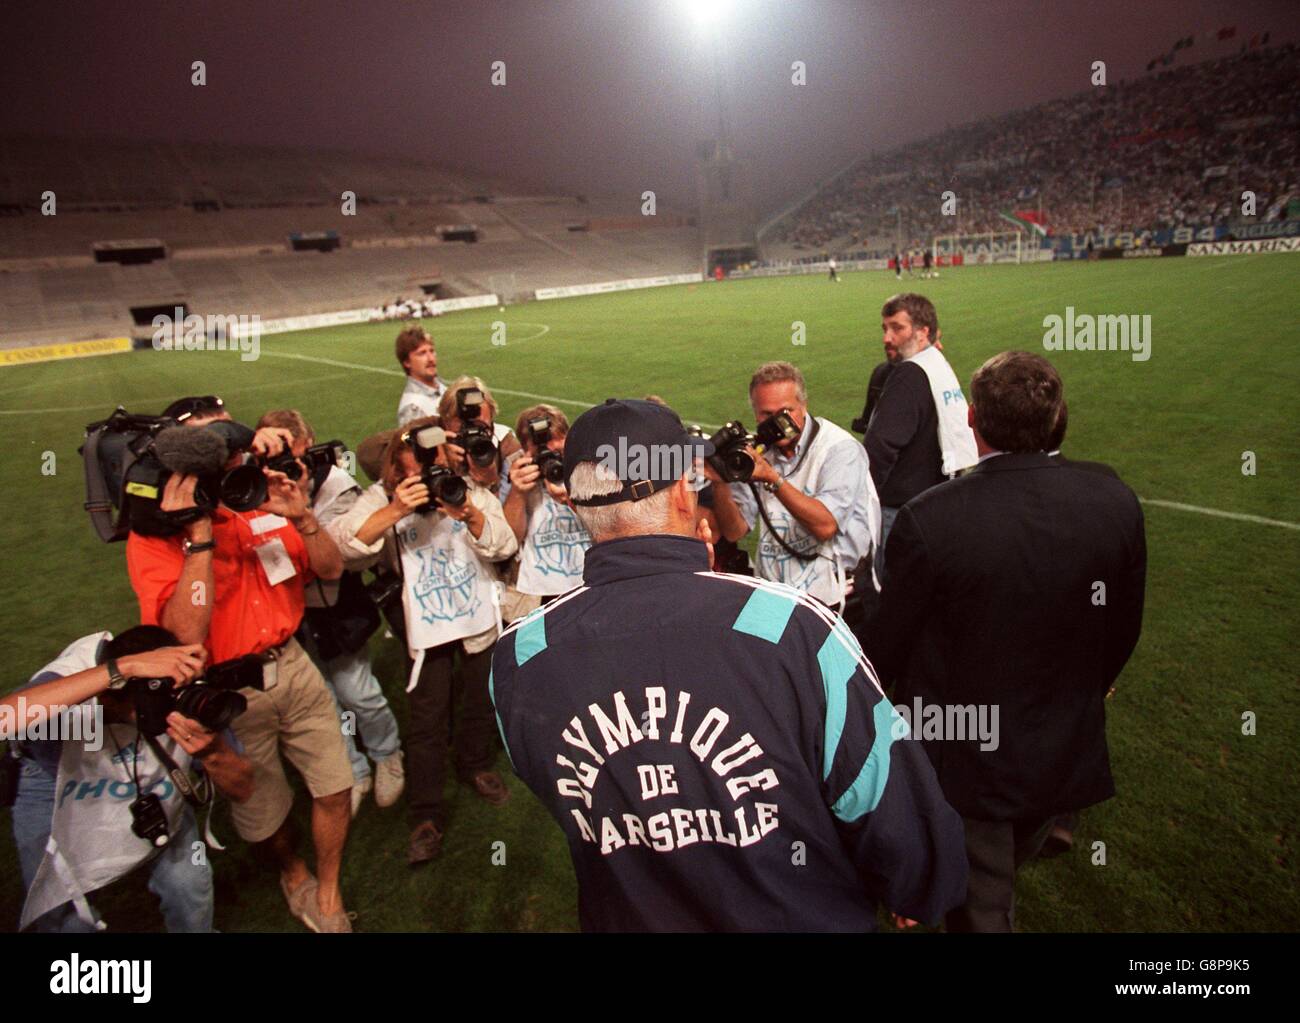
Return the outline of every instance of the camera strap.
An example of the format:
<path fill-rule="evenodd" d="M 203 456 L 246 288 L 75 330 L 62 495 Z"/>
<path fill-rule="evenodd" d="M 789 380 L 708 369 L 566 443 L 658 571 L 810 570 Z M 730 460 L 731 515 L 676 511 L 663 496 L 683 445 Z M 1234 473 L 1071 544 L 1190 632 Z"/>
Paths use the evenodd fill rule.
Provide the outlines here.
<path fill-rule="evenodd" d="M 188 773 L 177 765 L 175 761 L 160 744 L 155 736 L 145 734 L 143 737 L 164 768 L 169 779 L 190 805 L 196 809 L 200 809 L 211 804 L 213 800 L 213 787 L 210 779 L 206 772 L 202 772 L 198 780 L 192 779 Z"/>
<path fill-rule="evenodd" d="M 822 555 L 815 553 L 810 555 L 799 552 L 790 547 L 774 528 L 766 512 L 763 501 L 756 484 L 750 481 L 748 485 L 753 495 L 760 514 L 768 532 L 786 552 L 800 562 L 808 563 L 816 560 Z M 810 454 L 820 429 L 820 425 L 815 416 L 808 416 L 812 424 L 808 441 L 801 455 L 790 471 L 790 475 L 797 473 L 804 461 Z"/>
<path fill-rule="evenodd" d="M 767 528 L 768 534 L 790 555 L 798 561 L 808 563 L 816 560 L 822 555 L 815 553 L 810 555 L 799 552 L 790 547 L 774 528 L 766 512 L 762 498 L 756 485 L 750 481 L 748 485 L 753 495 L 761 517 Z"/>

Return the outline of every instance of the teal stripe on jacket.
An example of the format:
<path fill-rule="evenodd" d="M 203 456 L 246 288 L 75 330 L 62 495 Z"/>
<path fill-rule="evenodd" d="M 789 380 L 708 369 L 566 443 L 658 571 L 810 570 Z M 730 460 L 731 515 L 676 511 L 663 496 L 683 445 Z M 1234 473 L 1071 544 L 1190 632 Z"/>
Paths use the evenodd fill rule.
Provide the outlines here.
<path fill-rule="evenodd" d="M 841 820 L 851 823 L 874 811 L 883 797 L 889 776 L 891 747 L 895 740 L 905 738 L 909 730 L 905 721 L 886 698 L 881 698 L 874 707 L 872 712 L 875 735 L 871 750 L 856 779 L 832 806 L 832 810 Z"/>
<path fill-rule="evenodd" d="M 521 667 L 529 660 L 546 649 L 547 643 L 544 616 L 539 609 L 523 621 L 515 633 L 515 650 L 516 664 Z"/>
<path fill-rule="evenodd" d="M 775 644 L 779 643 L 795 607 L 795 601 L 791 596 L 757 588 L 747 600 L 732 627 L 736 631 L 748 634 Z"/>

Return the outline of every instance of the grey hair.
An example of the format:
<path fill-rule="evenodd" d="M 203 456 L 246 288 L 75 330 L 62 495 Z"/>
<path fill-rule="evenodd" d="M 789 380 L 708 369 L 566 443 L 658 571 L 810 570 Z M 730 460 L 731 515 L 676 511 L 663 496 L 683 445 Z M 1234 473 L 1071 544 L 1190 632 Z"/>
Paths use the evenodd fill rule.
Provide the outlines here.
<path fill-rule="evenodd" d="M 775 361 L 762 364 L 754 373 L 748 389 L 751 395 L 756 388 L 762 385 L 776 382 L 793 381 L 796 386 L 796 398 L 801 405 L 807 405 L 807 395 L 805 381 L 801 371 L 791 363 L 782 361 Z"/>
<path fill-rule="evenodd" d="M 624 536 L 664 533 L 669 529 L 671 489 L 667 487 L 638 501 L 628 500 L 601 506 L 574 506 L 575 513 L 596 542 Z M 624 484 L 611 468 L 600 462 L 581 462 L 574 468 L 568 483 L 568 493 L 571 499 L 580 500 L 612 494 L 620 490 Z"/>

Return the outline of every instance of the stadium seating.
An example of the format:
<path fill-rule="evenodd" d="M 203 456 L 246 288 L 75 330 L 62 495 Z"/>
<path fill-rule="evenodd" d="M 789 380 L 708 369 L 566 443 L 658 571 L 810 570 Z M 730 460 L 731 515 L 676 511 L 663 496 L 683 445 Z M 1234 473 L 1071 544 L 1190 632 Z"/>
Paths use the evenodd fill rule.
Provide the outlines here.
<path fill-rule="evenodd" d="M 140 333 L 129 307 L 183 301 L 191 311 L 259 315 L 264 319 L 387 305 L 397 297 L 425 298 L 420 285 L 440 282 L 439 296 L 496 292 L 514 300 L 541 288 L 699 270 L 698 234 L 683 216 L 638 217 L 635 197 L 620 202 L 534 195 L 496 180 L 455 175 L 420 161 L 228 147 L 17 138 L 0 145 L 0 203 L 23 213 L 0 218 L 0 346 Z M 158 238 L 167 248 L 167 259 L 140 267 L 93 263 L 95 242 Z M 291 233 L 337 231 L 343 246 L 328 255 L 290 252 Z M 439 227 L 474 224 L 475 244 L 441 240 Z M 57 216 L 40 216 L 40 195 L 48 189 L 57 195 Z M 346 189 L 357 194 L 356 215 L 343 215 L 340 198 Z M 214 202 L 219 209 L 201 212 L 192 207 L 195 199 Z"/>
<path fill-rule="evenodd" d="M 926 246 L 936 235 L 1014 230 L 1000 215 L 1022 209 L 1041 210 L 1051 233 L 1206 225 L 1230 219 L 1242 189 L 1256 192 L 1258 217 L 1277 216 L 1287 196 L 1299 196 L 1300 52 L 1293 43 L 1191 65 L 1099 87 L 1015 113 L 970 124 L 865 158 L 822 186 L 807 202 L 769 228 L 763 239 L 767 256 L 777 259 L 809 251 Z M 951 188 L 960 200 L 960 226 L 941 211 L 941 194 Z"/>

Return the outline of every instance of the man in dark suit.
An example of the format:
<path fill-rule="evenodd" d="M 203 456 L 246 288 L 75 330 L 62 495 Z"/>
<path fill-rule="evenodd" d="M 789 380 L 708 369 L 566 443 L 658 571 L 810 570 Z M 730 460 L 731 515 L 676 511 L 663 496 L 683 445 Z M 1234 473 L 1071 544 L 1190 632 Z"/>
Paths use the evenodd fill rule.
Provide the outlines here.
<path fill-rule="evenodd" d="M 874 407 L 877 403 L 889 376 L 897 361 L 897 355 L 893 358 L 888 358 L 875 367 L 870 376 L 863 410 L 860 416 L 851 422 L 851 428 L 853 432 L 865 434 Z"/>
<path fill-rule="evenodd" d="M 1015 869 L 1039 849 L 1055 816 L 1098 803 L 1114 794 L 1104 730 L 1104 699 L 1136 645 L 1141 626 L 1146 562 L 1143 516 L 1135 494 L 1118 479 L 1062 463 L 1046 454 L 1063 403 L 1061 378 L 1044 358 L 1011 351 L 989 359 L 973 376 L 970 414 L 981 461 L 969 474 L 919 495 L 900 510 L 885 553 L 889 568 L 879 613 L 865 628 L 864 647 L 886 683 L 895 683 L 895 702 L 911 712 L 913 734 L 924 742 L 948 801 L 963 815 L 971 873 L 967 903 L 947 916 L 949 931 L 1012 931 Z M 995 723 L 990 737 L 972 737 L 962 725 L 975 709 Z M 943 715 L 932 730 L 934 707 Z"/>

